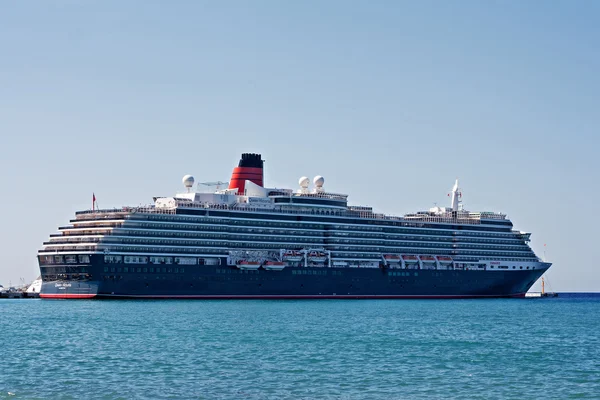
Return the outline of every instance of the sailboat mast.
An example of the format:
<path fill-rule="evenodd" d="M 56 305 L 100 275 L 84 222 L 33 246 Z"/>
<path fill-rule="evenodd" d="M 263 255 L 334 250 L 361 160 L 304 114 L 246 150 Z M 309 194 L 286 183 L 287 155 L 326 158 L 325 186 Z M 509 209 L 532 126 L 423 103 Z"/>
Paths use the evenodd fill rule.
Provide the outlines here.
<path fill-rule="evenodd" d="M 541 292 L 542 296 L 544 295 L 545 291 L 545 286 L 544 277 L 542 277 L 541 288 L 542 289 Z"/>

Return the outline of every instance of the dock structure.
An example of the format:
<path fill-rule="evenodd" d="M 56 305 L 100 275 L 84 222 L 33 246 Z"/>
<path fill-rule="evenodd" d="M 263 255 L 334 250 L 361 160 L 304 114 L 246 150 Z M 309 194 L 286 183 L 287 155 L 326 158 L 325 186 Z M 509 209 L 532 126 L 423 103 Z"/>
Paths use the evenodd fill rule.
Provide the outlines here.
<path fill-rule="evenodd" d="M 35 298 L 39 298 L 39 293 L 35 293 L 19 291 L 6 291 L 4 292 L 0 292 L 0 299 L 24 299 Z"/>

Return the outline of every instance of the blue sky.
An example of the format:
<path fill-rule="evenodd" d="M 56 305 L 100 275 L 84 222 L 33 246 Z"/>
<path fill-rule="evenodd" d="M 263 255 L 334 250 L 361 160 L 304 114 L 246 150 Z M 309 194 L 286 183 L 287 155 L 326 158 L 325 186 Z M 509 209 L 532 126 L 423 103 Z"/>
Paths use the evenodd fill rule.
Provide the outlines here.
<path fill-rule="evenodd" d="M 500 211 L 509 214 L 517 229 L 532 232 L 532 247 L 541 256 L 546 242 L 548 259 L 555 264 L 547 275 L 555 291 L 600 291 L 600 275 L 594 262 L 600 221 L 594 202 L 599 196 L 600 54 L 600 2 L 460 1 L 367 1 L 240 2 L 62 1 L 3 2 L 0 6 L 0 138 L 1 197 L 5 208 L 0 234 L 0 284 L 34 279 L 38 273 L 35 255 L 42 242 L 78 210 L 89 208 L 93 191 L 102 207 L 147 204 L 152 196 L 176 193 L 183 175 L 191 172 L 198 181 L 227 180 L 242 151 L 260 152 L 267 161 L 266 181 L 269 186 L 295 187 L 299 176 L 324 175 L 328 190 L 350 194 L 350 203 L 369 205 L 384 213 L 401 214 L 444 204 L 455 177 L 460 177 L 466 209 Z"/>

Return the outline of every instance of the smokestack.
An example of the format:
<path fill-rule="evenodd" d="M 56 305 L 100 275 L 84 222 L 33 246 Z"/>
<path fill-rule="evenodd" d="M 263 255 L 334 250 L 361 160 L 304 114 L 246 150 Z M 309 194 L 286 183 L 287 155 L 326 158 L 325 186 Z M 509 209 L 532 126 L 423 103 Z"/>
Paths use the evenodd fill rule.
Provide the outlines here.
<path fill-rule="evenodd" d="M 238 167 L 234 168 L 230 181 L 229 189 L 238 188 L 238 194 L 243 195 L 245 188 L 245 181 L 248 180 L 262 187 L 263 187 L 263 167 L 264 161 L 262 159 L 260 154 L 248 153 L 243 153 L 239 162 Z"/>

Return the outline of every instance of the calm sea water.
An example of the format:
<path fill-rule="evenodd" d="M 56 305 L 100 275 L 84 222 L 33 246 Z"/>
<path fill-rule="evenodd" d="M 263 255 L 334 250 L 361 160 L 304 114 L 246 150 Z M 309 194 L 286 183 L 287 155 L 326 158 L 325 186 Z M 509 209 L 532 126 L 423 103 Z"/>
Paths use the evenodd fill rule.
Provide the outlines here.
<path fill-rule="evenodd" d="M 564 296 L 556 299 L 492 300 L 326 301 L 82 301 L 0 300 L 0 398 L 55 399 L 79 398 L 110 399 L 154 398 L 249 399 L 320 399 L 557 398 L 600 398 L 600 297 Z"/>

